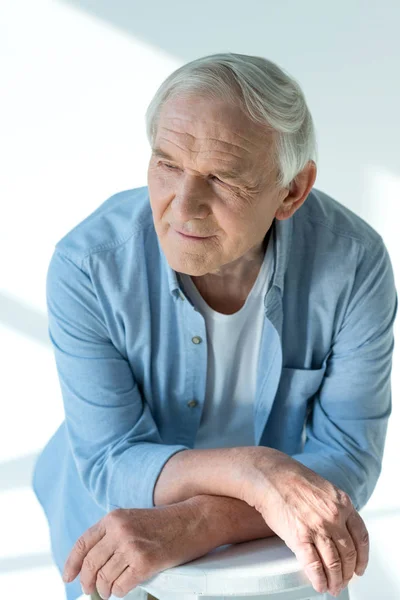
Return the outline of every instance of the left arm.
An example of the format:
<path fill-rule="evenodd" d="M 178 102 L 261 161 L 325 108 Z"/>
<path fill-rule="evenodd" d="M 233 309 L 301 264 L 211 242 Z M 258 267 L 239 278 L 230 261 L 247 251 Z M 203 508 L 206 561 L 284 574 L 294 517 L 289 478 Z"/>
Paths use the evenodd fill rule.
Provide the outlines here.
<path fill-rule="evenodd" d="M 342 325 L 332 345 L 324 380 L 314 404 L 313 411 L 306 429 L 307 437 L 304 452 L 291 456 L 349 494 L 356 509 L 360 510 L 369 499 L 376 485 L 380 472 L 388 420 L 391 412 L 391 385 L 390 381 L 393 345 L 393 325 L 397 310 L 397 298 L 390 258 L 381 239 L 373 250 L 364 254 L 358 267 L 351 296 Z"/>

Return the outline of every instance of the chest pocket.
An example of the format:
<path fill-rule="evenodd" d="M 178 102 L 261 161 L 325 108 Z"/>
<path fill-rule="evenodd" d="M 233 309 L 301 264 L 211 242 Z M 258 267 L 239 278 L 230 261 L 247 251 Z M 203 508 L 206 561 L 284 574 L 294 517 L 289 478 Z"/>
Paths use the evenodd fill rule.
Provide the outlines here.
<path fill-rule="evenodd" d="M 281 376 L 278 388 L 278 393 L 289 403 L 301 401 L 312 397 L 318 390 L 322 382 L 326 370 L 326 366 L 319 369 L 297 369 L 285 367 L 282 370 Z"/>
<path fill-rule="evenodd" d="M 280 450 L 288 454 L 294 454 L 302 451 L 305 440 L 305 426 L 309 413 L 312 412 L 313 400 L 321 385 L 326 371 L 326 365 L 319 369 L 297 369 L 286 367 L 282 369 L 280 381 L 266 429 L 262 438 L 263 444 Z"/>

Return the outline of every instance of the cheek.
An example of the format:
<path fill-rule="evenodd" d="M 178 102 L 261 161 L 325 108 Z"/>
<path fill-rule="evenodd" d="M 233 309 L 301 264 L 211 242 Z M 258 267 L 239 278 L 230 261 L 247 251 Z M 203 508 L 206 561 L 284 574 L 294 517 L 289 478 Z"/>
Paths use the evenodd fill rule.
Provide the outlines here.
<path fill-rule="evenodd" d="M 220 213 L 218 217 L 221 225 L 225 231 L 230 245 L 237 249 L 242 248 L 246 248 L 250 245 L 255 244 L 267 229 L 267 218 L 264 212 L 257 210 L 255 206 L 245 201 L 242 197 L 236 202 L 230 204 L 230 210 L 226 210 Z"/>
<path fill-rule="evenodd" d="M 156 221 L 160 220 L 167 209 L 173 197 L 172 188 L 168 186 L 164 178 L 154 174 L 154 172 L 148 171 L 148 186 L 150 203 L 154 218 Z"/>
<path fill-rule="evenodd" d="M 232 194 L 228 196 L 225 202 L 222 202 L 220 207 L 227 225 L 231 231 L 235 231 L 246 230 L 250 221 L 252 220 L 252 216 L 253 210 L 241 196 Z"/>
<path fill-rule="evenodd" d="M 148 170 L 148 179 L 152 186 L 156 187 L 160 190 L 165 190 L 169 189 L 172 190 L 174 186 L 174 179 L 171 172 L 168 171 L 157 166 L 150 166 Z"/>
<path fill-rule="evenodd" d="M 167 222 L 166 214 L 168 210 L 169 202 L 164 195 L 152 192 L 151 199 L 150 201 L 155 225 L 158 229 L 161 227 L 165 227 Z"/>
<path fill-rule="evenodd" d="M 215 219 L 219 226 L 219 230 L 223 232 L 224 245 L 226 250 L 230 252 L 242 247 L 248 236 L 248 229 L 249 229 L 247 221 L 231 211 L 225 209 L 225 210 L 216 211 L 214 214 Z"/>

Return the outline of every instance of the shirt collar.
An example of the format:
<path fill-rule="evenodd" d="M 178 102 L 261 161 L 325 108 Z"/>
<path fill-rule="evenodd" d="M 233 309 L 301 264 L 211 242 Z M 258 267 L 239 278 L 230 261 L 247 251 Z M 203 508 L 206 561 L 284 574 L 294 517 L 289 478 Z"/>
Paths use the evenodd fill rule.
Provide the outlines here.
<path fill-rule="evenodd" d="M 292 237 L 292 218 L 281 220 L 275 218 L 272 224 L 275 232 L 274 239 L 274 261 L 275 267 L 272 279 L 272 285 L 276 285 L 280 289 L 282 294 L 284 289 L 284 279 L 288 263 L 290 252 Z M 171 268 L 167 261 L 164 253 L 162 249 L 157 236 L 160 251 L 167 273 L 169 289 L 170 293 L 175 297 L 179 297 L 182 293 L 179 283 L 176 271 Z"/>

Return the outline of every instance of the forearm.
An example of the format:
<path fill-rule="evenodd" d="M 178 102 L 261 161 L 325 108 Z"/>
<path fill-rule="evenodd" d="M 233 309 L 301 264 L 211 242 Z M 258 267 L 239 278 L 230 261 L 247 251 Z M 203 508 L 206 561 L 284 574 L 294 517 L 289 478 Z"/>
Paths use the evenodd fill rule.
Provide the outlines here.
<path fill-rule="evenodd" d="M 196 535 L 198 542 L 205 554 L 218 546 L 228 544 L 234 544 L 276 535 L 265 522 L 261 514 L 245 502 L 235 498 L 212 495 L 200 495 L 191 499 L 192 508 L 199 518 L 199 526 Z"/>
<path fill-rule="evenodd" d="M 262 456 L 267 460 L 274 450 L 264 447 L 249 446 L 245 447 L 189 450 L 178 452 L 167 461 L 159 476 L 154 489 L 154 505 L 158 506 L 176 503 L 203 494 L 214 495 L 242 499 L 245 486 L 251 486 L 251 480 L 255 473 L 252 466 L 256 458 Z"/>

